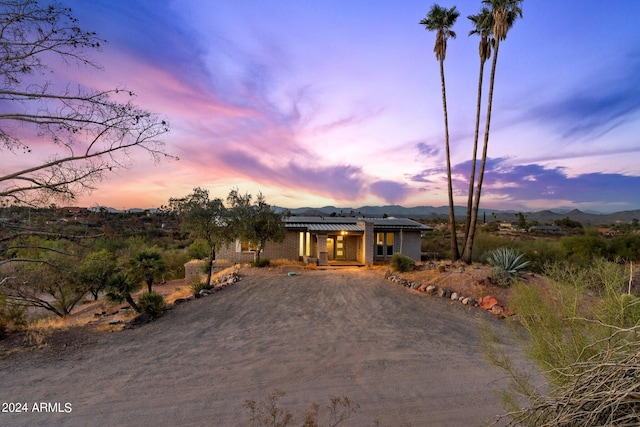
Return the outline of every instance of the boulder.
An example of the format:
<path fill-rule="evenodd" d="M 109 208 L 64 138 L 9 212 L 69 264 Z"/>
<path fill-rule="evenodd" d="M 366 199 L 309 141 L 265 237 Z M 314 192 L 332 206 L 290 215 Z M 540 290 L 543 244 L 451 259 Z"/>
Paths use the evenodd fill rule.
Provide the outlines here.
<path fill-rule="evenodd" d="M 495 315 L 496 317 L 503 318 L 505 317 L 504 311 L 503 307 L 497 304 L 495 305 L 493 305 L 490 310 L 491 314 Z"/>
<path fill-rule="evenodd" d="M 494 297 L 490 296 L 484 296 L 479 299 L 478 303 L 481 308 L 485 310 L 490 310 L 493 306 L 498 305 L 498 302 Z"/>

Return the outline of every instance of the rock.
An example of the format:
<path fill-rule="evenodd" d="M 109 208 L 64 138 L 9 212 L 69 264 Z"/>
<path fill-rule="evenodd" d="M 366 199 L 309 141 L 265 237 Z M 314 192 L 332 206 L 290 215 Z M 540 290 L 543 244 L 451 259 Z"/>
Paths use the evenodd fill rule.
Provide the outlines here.
<path fill-rule="evenodd" d="M 434 294 L 437 290 L 436 286 L 432 285 L 430 285 L 426 287 L 426 293 L 430 295 Z"/>
<path fill-rule="evenodd" d="M 493 305 L 490 310 L 491 314 L 495 315 L 496 317 L 503 318 L 505 317 L 503 307 L 497 304 L 495 305 Z"/>
<path fill-rule="evenodd" d="M 123 322 L 121 321 L 123 320 L 111 320 L 110 322 L 109 320 L 109 325 L 117 325 Z"/>
<path fill-rule="evenodd" d="M 458 293 L 456 292 L 452 292 L 450 298 L 454 301 L 458 300 Z"/>
<path fill-rule="evenodd" d="M 417 290 L 421 292 L 425 292 L 427 287 L 425 284 L 421 284 L 418 288 Z"/>
<path fill-rule="evenodd" d="M 188 301 L 186 298 L 178 298 L 174 301 L 174 305 L 178 305 L 184 303 Z"/>
<path fill-rule="evenodd" d="M 461 300 L 462 304 L 467 305 L 469 305 L 471 299 L 468 297 L 466 297 Z"/>
<path fill-rule="evenodd" d="M 506 306 L 504 307 L 503 308 L 503 313 L 505 317 L 515 316 L 515 311 L 510 307 Z"/>
<path fill-rule="evenodd" d="M 483 296 L 485 297 L 481 297 L 478 303 L 481 308 L 485 310 L 490 310 L 493 306 L 498 305 L 498 302 L 494 297 L 490 296 Z"/>
<path fill-rule="evenodd" d="M 444 295 L 445 298 L 451 298 L 452 293 L 453 292 L 449 290 L 445 290 Z"/>
<path fill-rule="evenodd" d="M 442 288 L 437 288 L 437 296 L 440 297 L 445 297 L 446 293 L 446 291 Z"/>
<path fill-rule="evenodd" d="M 125 329 L 129 329 L 139 325 L 145 324 L 150 322 L 153 320 L 152 317 L 145 313 L 142 313 L 137 316 L 129 321 L 125 322 Z"/>
<path fill-rule="evenodd" d="M 417 290 L 420 286 L 420 284 L 416 282 L 411 282 L 410 285 L 411 289 Z"/>

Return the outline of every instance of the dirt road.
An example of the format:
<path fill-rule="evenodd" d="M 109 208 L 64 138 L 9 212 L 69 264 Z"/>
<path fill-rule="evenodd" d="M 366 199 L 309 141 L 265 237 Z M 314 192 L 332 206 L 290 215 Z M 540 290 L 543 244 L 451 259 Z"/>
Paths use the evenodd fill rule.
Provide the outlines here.
<path fill-rule="evenodd" d="M 378 272 L 362 269 L 316 271 L 300 270 L 297 276 L 287 276 L 287 270 L 242 269 L 240 282 L 214 295 L 183 304 L 151 324 L 133 330 L 102 334 L 91 345 L 62 352 L 54 358 L 37 357 L 0 359 L 0 402 L 27 403 L 28 413 L 0 413 L 0 426 L 38 425 L 165 426 L 248 426 L 249 413 L 242 407 L 246 399 L 261 400 L 276 388 L 287 394 L 280 401 L 281 406 L 299 415 L 314 401 L 324 407 L 333 396 L 346 396 L 360 404 L 360 410 L 341 426 L 372 426 L 377 419 L 380 426 L 476 426 L 502 412 L 499 401 L 492 391 L 502 385 L 502 374 L 486 364 L 478 340 L 478 328 L 482 322 L 500 331 L 502 323 L 482 311 L 412 291 L 384 280 Z M 33 404 L 47 403 L 53 412 L 33 413 Z"/>

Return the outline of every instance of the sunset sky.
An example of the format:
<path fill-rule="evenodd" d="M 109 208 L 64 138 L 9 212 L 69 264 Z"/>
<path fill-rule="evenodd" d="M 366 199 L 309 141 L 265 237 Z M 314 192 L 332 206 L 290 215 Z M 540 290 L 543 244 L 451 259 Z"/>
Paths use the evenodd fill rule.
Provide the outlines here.
<path fill-rule="evenodd" d="M 181 159 L 154 164 L 143 152 L 133 158 L 129 169 L 119 171 L 77 202 L 82 206 L 157 207 L 174 197 L 187 195 L 197 186 L 209 189 L 212 196 L 225 197 L 232 187 L 254 194 L 261 190 L 270 204 L 287 207 L 335 205 L 341 207 L 390 204 L 443 206 L 447 204 L 443 120 L 439 68 L 433 50 L 435 35 L 419 25 L 433 1 L 324 0 L 311 2 L 296 0 L 261 1 L 257 0 L 63 0 L 86 30 L 94 30 L 109 42 L 95 57 L 105 69 L 83 72 L 82 82 L 101 89 L 123 85 L 137 94 L 136 103 L 169 119 L 172 130 L 164 139 L 167 151 Z M 523 15 L 501 45 L 495 87 L 489 157 L 482 202 L 484 208 L 534 211 L 551 208 L 574 208 L 607 212 L 640 208 L 640 32 L 637 27 L 640 16 L 640 0 L 524 0 Z M 473 137 L 478 70 L 478 36 L 468 36 L 471 26 L 467 16 L 479 12 L 481 0 L 438 3 L 449 8 L 456 4 L 461 15 L 454 29 L 458 38 L 449 42 L 445 64 L 456 205 L 465 205 Z"/>

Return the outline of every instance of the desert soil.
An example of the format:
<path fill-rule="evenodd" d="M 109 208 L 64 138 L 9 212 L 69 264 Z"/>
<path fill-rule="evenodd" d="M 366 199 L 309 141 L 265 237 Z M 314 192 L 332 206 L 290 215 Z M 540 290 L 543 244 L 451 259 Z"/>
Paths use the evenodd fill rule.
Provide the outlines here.
<path fill-rule="evenodd" d="M 333 396 L 346 396 L 361 407 L 343 426 L 372 426 L 377 421 L 380 426 L 469 426 L 491 421 L 502 412 L 499 398 L 492 392 L 505 386 L 504 374 L 487 364 L 479 340 L 479 330 L 484 327 L 506 336 L 505 322 L 479 309 L 427 295 L 384 280 L 379 270 L 364 268 L 313 270 L 294 267 L 263 269 L 241 268 L 239 282 L 213 295 L 181 304 L 154 322 L 128 331 L 76 334 L 72 345 L 52 345 L 40 351 L 11 353 L 0 359 L 0 402 L 27 403 L 28 413 L 0 413 L 0 426 L 69 425 L 140 426 L 249 426 L 249 413 L 243 406 L 246 400 L 263 400 L 276 389 L 287 393 L 278 404 L 295 414 L 302 414 L 313 401 L 325 407 Z M 39 402 L 71 404 L 71 412 L 37 413 L 31 410 Z"/>

